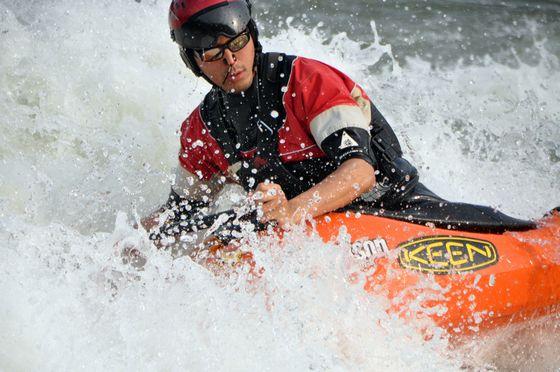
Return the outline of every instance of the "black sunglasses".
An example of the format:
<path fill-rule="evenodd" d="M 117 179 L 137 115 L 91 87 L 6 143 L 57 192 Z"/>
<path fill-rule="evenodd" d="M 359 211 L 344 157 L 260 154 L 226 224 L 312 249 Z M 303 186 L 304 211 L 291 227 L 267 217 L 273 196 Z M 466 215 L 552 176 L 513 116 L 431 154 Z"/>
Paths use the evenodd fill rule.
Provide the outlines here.
<path fill-rule="evenodd" d="M 194 50 L 200 60 L 204 62 L 210 62 L 220 60 L 223 56 L 226 48 L 232 52 L 236 52 L 240 50 L 245 47 L 248 43 L 250 39 L 250 35 L 248 30 L 245 30 L 223 45 L 208 49 L 202 49 Z"/>

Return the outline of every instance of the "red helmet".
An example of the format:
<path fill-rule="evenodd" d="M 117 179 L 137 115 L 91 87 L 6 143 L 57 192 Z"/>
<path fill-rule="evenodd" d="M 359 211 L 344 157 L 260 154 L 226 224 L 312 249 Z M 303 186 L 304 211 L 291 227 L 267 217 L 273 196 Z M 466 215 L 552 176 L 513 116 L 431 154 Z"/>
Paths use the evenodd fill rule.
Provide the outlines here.
<path fill-rule="evenodd" d="M 186 65 L 197 75 L 201 75 L 201 71 L 193 60 L 192 49 L 207 49 L 216 45 L 219 36 L 234 37 L 248 28 L 254 40 L 257 53 L 262 50 L 258 41 L 258 32 L 254 21 L 251 16 L 251 5 L 249 0 L 173 0 L 170 5 L 169 14 L 169 23 L 172 39 L 179 44 L 181 51 L 181 56 Z"/>

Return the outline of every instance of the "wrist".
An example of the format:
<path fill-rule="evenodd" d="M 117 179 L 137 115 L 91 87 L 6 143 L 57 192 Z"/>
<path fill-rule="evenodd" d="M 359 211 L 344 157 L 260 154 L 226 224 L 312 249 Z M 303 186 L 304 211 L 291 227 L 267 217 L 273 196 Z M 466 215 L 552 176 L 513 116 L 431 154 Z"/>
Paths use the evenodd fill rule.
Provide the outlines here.
<path fill-rule="evenodd" d="M 291 223 L 296 225 L 300 224 L 308 218 L 309 210 L 308 206 L 303 206 L 299 204 L 296 200 L 292 199 L 293 200 L 288 203 L 293 203 L 290 207 L 290 219 Z"/>

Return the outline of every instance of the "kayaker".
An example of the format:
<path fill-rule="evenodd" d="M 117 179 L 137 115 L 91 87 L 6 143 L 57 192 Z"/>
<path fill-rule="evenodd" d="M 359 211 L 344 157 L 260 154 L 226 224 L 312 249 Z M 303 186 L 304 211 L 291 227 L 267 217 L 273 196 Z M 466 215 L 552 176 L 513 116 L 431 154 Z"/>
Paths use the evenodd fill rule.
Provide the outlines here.
<path fill-rule="evenodd" d="M 181 57 L 188 69 L 213 85 L 203 101 L 181 125 L 178 172 L 165 209 L 168 220 L 185 220 L 212 203 L 212 199 L 227 182 L 240 183 L 262 208 L 264 221 L 276 221 L 283 227 L 350 205 L 373 205 L 392 210 L 418 195 L 433 195 L 419 183 L 416 169 L 404 158 L 398 140 L 390 126 L 363 89 L 342 72 L 319 61 L 280 53 L 264 53 L 259 42 L 257 26 L 251 15 L 250 1 L 196 0 L 172 0 L 169 11 L 169 23 L 172 39 L 178 44 Z M 153 239 L 177 234 L 179 230 L 169 228 L 169 224 L 159 221 L 159 226 L 152 235 Z M 158 213 L 144 223 L 146 227 L 153 227 Z"/>

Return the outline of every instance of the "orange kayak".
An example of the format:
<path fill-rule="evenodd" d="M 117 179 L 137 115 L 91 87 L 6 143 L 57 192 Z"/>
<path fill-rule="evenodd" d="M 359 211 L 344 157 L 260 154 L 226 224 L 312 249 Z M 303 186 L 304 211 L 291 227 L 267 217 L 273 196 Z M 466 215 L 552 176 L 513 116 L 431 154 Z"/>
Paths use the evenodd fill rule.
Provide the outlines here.
<path fill-rule="evenodd" d="M 356 280 L 361 275 L 365 280 L 364 289 L 369 293 L 386 296 L 391 302 L 391 310 L 403 317 L 418 320 L 430 318 L 439 326 L 452 334 L 476 332 L 509 323 L 523 321 L 539 316 L 560 312 L 560 214 L 556 212 L 537 222 L 535 228 L 524 231 L 493 233 L 472 232 L 439 228 L 371 215 L 348 213 L 331 213 L 317 220 L 316 230 L 326 242 L 338 236 L 343 225 L 351 238 L 351 253 L 363 263 L 361 272 L 353 275 Z"/>

